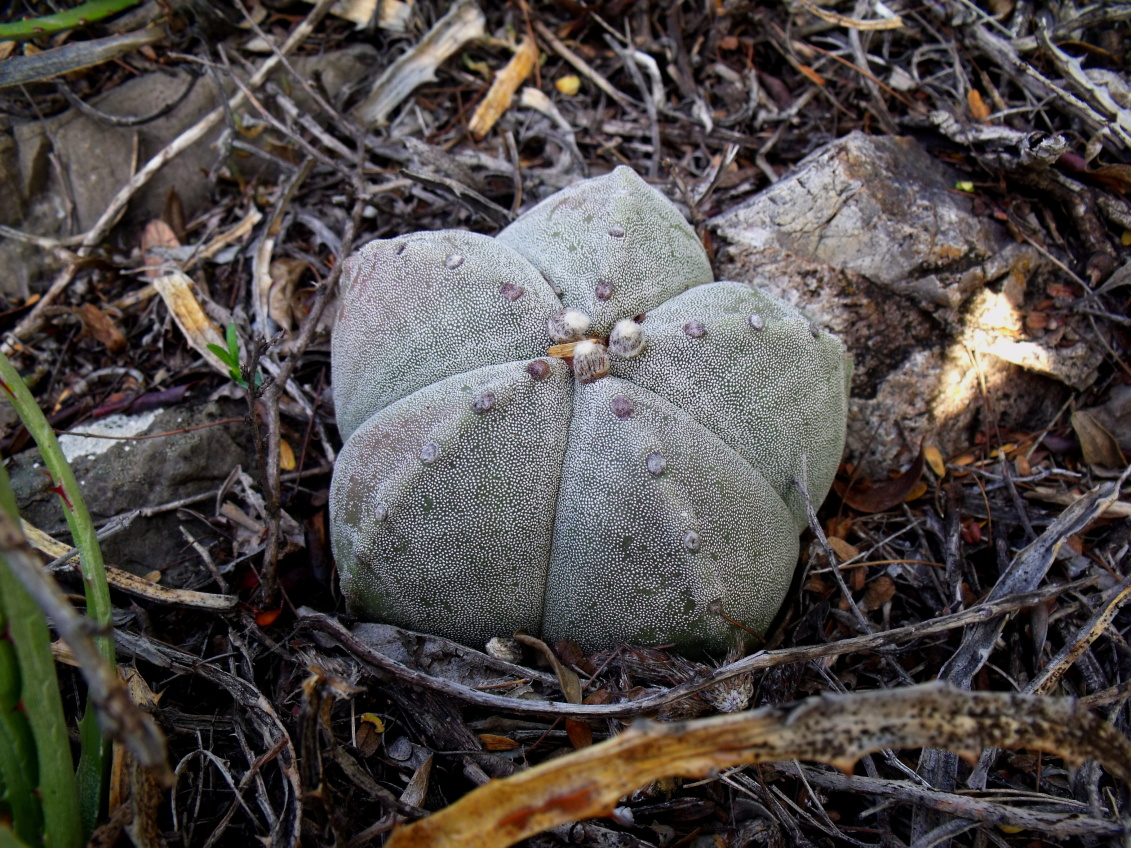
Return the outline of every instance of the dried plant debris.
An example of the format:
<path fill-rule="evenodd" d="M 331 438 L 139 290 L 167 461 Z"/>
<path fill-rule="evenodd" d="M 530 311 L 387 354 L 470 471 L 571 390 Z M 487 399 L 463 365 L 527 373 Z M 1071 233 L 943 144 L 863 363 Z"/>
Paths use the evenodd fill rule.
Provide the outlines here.
<path fill-rule="evenodd" d="M 1126 3 L 931 2 L 531 3 L 341 0 L 229 4 L 17 0 L 1 8 L 0 87 L 0 342 L 73 455 L 107 555 L 118 653 L 130 697 L 163 731 L 176 784 L 167 791 L 135 761 L 118 756 L 109 810 L 94 839 L 150 845 L 303 844 L 422 844 L 425 832 L 464 828 L 497 842 L 528 832 L 530 846 L 980 845 L 1101 844 L 1125 833 L 1131 553 L 1130 435 L 1131 349 L 1131 11 Z M 815 505 L 784 611 L 764 629 L 718 609 L 720 630 L 750 644 L 745 653 L 691 660 L 663 645 L 607 645 L 589 654 L 590 632 L 548 645 L 489 628 L 490 651 L 346 617 L 327 531 L 330 473 L 342 447 L 329 347 L 344 259 L 371 240 L 456 229 L 491 238 L 554 193 L 624 164 L 677 205 L 720 279 L 765 287 L 844 340 L 855 358 L 848 448 L 829 502 Z M 58 497 L 21 428 L 0 403 L 0 438 L 34 552 L 74 597 L 82 590 Z M 56 652 L 65 710 L 81 702 L 86 686 L 62 642 Z M 435 348 L 460 349 L 458 327 Z"/>
<path fill-rule="evenodd" d="M 501 848 L 555 825 L 612 811 L 621 796 L 633 787 L 668 776 L 699 777 L 740 764 L 802 759 L 824 761 L 849 774 L 860 756 L 887 748 L 947 745 L 974 757 L 978 749 L 991 745 L 1054 750 L 1075 764 L 1098 758 L 1123 781 L 1131 777 L 1131 745 L 1123 735 L 1070 701 L 1026 698 L 1022 696 L 966 693 L 936 684 L 892 691 L 820 696 L 801 703 L 686 723 L 639 725 L 623 732 L 614 741 L 546 763 L 508 779 L 488 784 L 441 812 L 395 833 L 389 844 L 395 848 L 458 844 L 487 848 Z"/>

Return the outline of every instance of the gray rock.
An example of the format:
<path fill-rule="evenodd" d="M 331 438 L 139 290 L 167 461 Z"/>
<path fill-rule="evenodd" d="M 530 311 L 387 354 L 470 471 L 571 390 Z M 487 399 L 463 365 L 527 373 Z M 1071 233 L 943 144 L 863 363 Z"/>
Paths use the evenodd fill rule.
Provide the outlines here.
<path fill-rule="evenodd" d="M 253 474 L 254 455 L 245 424 L 232 423 L 146 440 L 69 439 L 61 437 L 61 445 L 71 457 L 70 462 L 96 526 L 131 510 L 159 505 L 218 488 L 237 463 Z M 103 541 L 104 560 L 140 574 L 165 566 L 180 558 L 185 544 L 177 528 L 184 521 L 173 512 L 136 520 L 129 528 Z M 48 489 L 52 484 L 37 450 L 31 449 L 12 458 L 9 470 L 22 517 L 57 538 L 70 541 L 60 499 Z M 115 416 L 120 435 L 166 433 L 246 414 L 246 407 L 233 401 L 178 406 L 139 416 Z M 90 432 L 111 419 L 75 426 L 75 431 Z M 212 515 L 215 505 L 205 502 L 198 507 L 203 514 Z"/>
<path fill-rule="evenodd" d="M 911 139 L 869 136 L 856 132 L 811 154 L 784 178 L 743 205 L 709 222 L 726 244 L 719 257 L 719 276 L 749 282 L 795 305 L 845 341 L 855 362 L 846 454 L 874 477 L 913 458 L 922 439 L 948 454 L 970 445 L 989 397 L 989 417 L 1003 426 L 1042 426 L 1050 421 L 1071 388 L 1081 389 L 1092 381 L 1102 356 L 1069 327 L 1053 334 L 1029 333 L 1023 322 L 1025 304 L 1043 295 L 1043 279 L 1051 266 L 1031 246 L 1013 241 L 996 221 L 973 214 L 969 199 L 953 189 L 962 175 L 931 158 Z"/>
<path fill-rule="evenodd" d="M 0 203 L 0 222 L 44 237 L 61 237 L 84 232 L 95 223 L 136 169 L 221 103 L 215 84 L 207 77 L 199 80 L 185 99 L 168 114 L 136 127 L 110 126 L 73 109 L 42 121 L 16 124 L 0 135 L 0 190 L 11 187 L 10 199 Z M 219 160 L 215 144 L 224 128 L 220 126 L 165 165 L 133 199 L 121 223 L 128 229 L 137 229 L 160 214 L 170 190 L 176 189 L 188 219 L 208 207 L 213 185 L 208 175 Z M 150 72 L 130 80 L 89 102 L 101 112 L 118 117 L 137 117 L 153 113 L 183 93 L 192 79 L 186 71 Z M 307 78 L 317 75 L 333 96 L 361 77 L 376 63 L 376 50 L 370 45 L 359 45 L 338 51 L 294 60 L 295 71 Z M 0 238 L 0 266 L 13 272 L 0 278 L 0 294 L 25 297 L 59 264 L 49 252 L 19 241 Z M 316 113 L 314 104 L 296 81 L 282 81 L 281 87 L 292 92 L 299 105 Z M 245 156 L 231 159 L 231 167 L 253 174 L 263 172 L 264 162 Z"/>
<path fill-rule="evenodd" d="M 765 272 L 795 256 L 865 278 L 931 312 L 941 308 L 956 309 L 981 286 L 1007 272 L 1015 256 L 1033 251 L 1008 243 L 996 222 L 971 215 L 968 201 L 953 190 L 960 175 L 930 157 L 912 139 L 868 136 L 857 131 L 808 156 L 789 176 L 764 191 L 751 202 L 712 221 L 718 232 L 746 255 L 756 257 Z"/>

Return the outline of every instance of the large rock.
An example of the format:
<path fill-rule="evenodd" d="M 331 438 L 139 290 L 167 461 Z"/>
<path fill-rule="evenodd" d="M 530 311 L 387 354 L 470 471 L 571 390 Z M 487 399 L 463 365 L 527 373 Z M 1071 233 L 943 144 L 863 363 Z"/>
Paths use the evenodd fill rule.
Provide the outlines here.
<path fill-rule="evenodd" d="M 195 84 L 182 102 L 165 115 L 135 127 L 111 125 L 73 109 L 41 121 L 0 126 L 0 191 L 6 191 L 0 206 L 0 222 L 40 236 L 63 237 L 89 230 L 137 169 L 220 104 L 220 91 L 207 75 Z M 163 167 L 134 197 L 121 223 L 134 229 L 161 215 L 169 191 L 175 190 L 189 219 L 208 207 L 213 187 L 209 175 L 220 160 L 215 144 L 224 128 L 223 123 Z M 147 72 L 90 101 L 100 111 L 111 116 L 138 117 L 154 113 L 183 94 L 193 81 L 188 71 Z M 21 241 L 0 239 L 0 266 L 10 271 L 0 278 L 0 294 L 24 297 L 59 263 L 49 252 Z M 292 60 L 296 71 L 307 78 L 316 72 L 329 91 L 336 92 L 366 74 L 378 59 L 374 47 L 362 44 L 338 51 Z M 238 152 L 228 165 L 246 176 L 263 172 L 263 160 Z M 297 81 L 288 80 L 283 85 L 299 104 L 316 114 L 316 109 Z M 254 108 L 243 110 L 256 118 Z"/>
<path fill-rule="evenodd" d="M 709 222 L 726 244 L 719 257 L 719 277 L 749 282 L 797 306 L 846 341 L 855 363 L 847 448 L 848 457 L 876 477 L 913 457 L 922 441 L 937 444 L 945 455 L 968 446 L 987 415 L 1005 427 L 1046 426 L 1071 388 L 1081 389 L 1092 381 L 1101 357 L 1070 324 L 1029 330 L 1024 319 L 1033 302 L 1044 298 L 1049 265 L 1032 246 L 1012 240 L 998 221 L 975 215 L 969 198 L 954 189 L 963 175 L 931 158 L 912 139 L 851 134 L 810 155 L 780 181 L 741 206 Z"/>
<path fill-rule="evenodd" d="M 253 474 L 254 456 L 246 424 L 241 421 L 185 431 L 192 427 L 246 415 L 246 406 L 232 401 L 179 405 L 132 416 L 116 416 L 76 426 L 73 430 L 124 436 L 171 433 L 166 437 L 137 440 L 96 439 L 62 435 L 59 440 L 74 472 L 96 525 L 136 509 L 157 506 L 219 488 L 236 464 Z M 128 529 L 102 542 L 104 560 L 142 575 L 180 560 L 185 543 L 177 528 L 184 520 L 171 510 L 149 518 L 138 518 Z M 52 484 L 34 447 L 14 457 L 9 470 L 22 517 L 57 538 L 70 539 L 59 499 L 49 488 Z M 207 501 L 198 507 L 202 513 L 213 514 L 215 504 Z M 208 529 L 199 524 L 190 528 L 198 537 Z"/>

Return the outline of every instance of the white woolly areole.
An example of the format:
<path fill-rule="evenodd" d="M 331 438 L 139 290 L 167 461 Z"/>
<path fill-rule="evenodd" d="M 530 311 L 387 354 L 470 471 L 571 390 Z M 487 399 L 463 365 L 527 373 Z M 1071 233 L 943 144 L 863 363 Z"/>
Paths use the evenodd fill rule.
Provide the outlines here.
<path fill-rule="evenodd" d="M 555 342 L 565 342 L 574 341 L 582 338 L 588 330 L 591 323 L 588 315 L 574 308 L 568 308 L 559 312 L 550 318 L 548 324 L 548 333 Z"/>
<path fill-rule="evenodd" d="M 614 326 L 609 336 L 609 351 L 615 356 L 625 359 L 633 358 L 642 352 L 646 342 L 643 330 L 637 322 L 630 318 L 619 320 Z"/>

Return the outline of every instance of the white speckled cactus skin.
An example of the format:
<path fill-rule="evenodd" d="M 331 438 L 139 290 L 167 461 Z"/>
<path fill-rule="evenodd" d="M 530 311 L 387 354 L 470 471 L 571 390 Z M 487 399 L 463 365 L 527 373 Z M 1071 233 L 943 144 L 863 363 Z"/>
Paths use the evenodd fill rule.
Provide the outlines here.
<path fill-rule="evenodd" d="M 644 644 L 674 643 L 686 653 L 723 652 L 741 635 L 716 610 L 761 631 L 771 623 L 791 582 L 806 511 L 795 481 L 807 472 L 807 489 L 816 503 L 828 492 L 843 448 L 850 362 L 841 343 L 784 303 L 740 283 L 713 282 L 709 262 L 693 231 L 669 202 L 626 167 L 606 176 L 581 182 L 543 201 L 494 238 L 458 231 L 420 233 L 368 244 L 347 261 L 341 310 L 333 339 L 333 378 L 339 427 L 346 442 L 337 462 L 330 498 L 332 540 L 346 600 L 354 613 L 478 645 L 522 626 L 550 641 L 568 636 L 593 649 L 627 641 Z M 587 324 L 575 361 L 547 356 L 550 346 Z"/>

